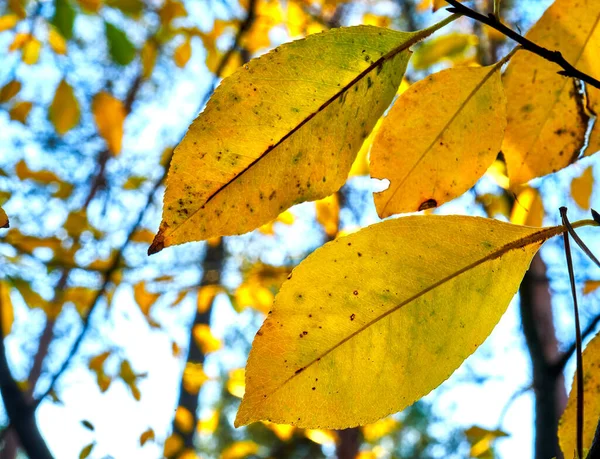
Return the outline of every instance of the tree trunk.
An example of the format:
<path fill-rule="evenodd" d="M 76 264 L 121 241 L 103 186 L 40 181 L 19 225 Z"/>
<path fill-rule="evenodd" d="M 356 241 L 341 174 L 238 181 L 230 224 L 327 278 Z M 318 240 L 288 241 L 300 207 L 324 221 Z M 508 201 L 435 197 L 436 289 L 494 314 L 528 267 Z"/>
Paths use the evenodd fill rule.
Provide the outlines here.
<path fill-rule="evenodd" d="M 12 429 L 15 435 L 8 432 L 7 442 L 6 446 L 13 444 L 18 440 L 20 444 L 30 458 L 35 459 L 52 459 L 52 455 L 49 450 L 38 428 L 35 417 L 35 409 L 18 387 L 11 374 L 6 356 L 3 337 L 0 337 L 0 391 Z"/>
<path fill-rule="evenodd" d="M 530 268 L 526 273 L 520 288 L 520 310 L 523 330 L 532 364 L 533 380 L 532 384 L 535 396 L 535 459 L 563 458 L 559 447 L 557 433 L 559 419 L 566 405 L 567 399 L 564 383 L 564 377 L 562 373 L 553 371 L 553 363 L 559 358 L 558 342 L 556 338 L 551 304 L 551 300 L 546 273 L 546 268 L 540 256 L 536 255 L 533 260 Z"/>
<path fill-rule="evenodd" d="M 198 419 L 199 393 L 189 393 L 184 387 L 183 376 L 180 385 L 180 393 L 177 406 L 184 408 L 193 416 L 193 424 L 194 428 L 189 431 L 184 431 L 180 429 L 174 419 L 173 423 L 172 432 L 180 437 L 183 441 L 183 447 L 174 457 L 178 457 L 187 450 L 195 451 L 194 444 L 194 436 Z M 224 249 L 222 239 L 219 243 L 213 246 L 208 243 L 206 253 L 203 264 L 202 286 L 211 285 L 218 285 L 220 282 L 224 258 Z M 203 312 L 196 311 L 193 322 L 190 327 L 189 332 L 189 347 L 186 363 L 199 364 L 204 364 L 205 356 L 200 348 L 196 345 L 193 332 L 195 326 L 202 324 L 209 325 L 212 306 L 207 311 Z"/>

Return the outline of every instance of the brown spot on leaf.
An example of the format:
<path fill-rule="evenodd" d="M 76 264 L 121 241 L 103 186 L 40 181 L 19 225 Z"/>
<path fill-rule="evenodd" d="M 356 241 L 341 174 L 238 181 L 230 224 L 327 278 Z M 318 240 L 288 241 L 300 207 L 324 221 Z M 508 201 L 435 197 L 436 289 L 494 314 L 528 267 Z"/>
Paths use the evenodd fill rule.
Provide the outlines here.
<path fill-rule="evenodd" d="M 428 209 L 437 207 L 437 201 L 434 199 L 428 199 L 420 204 L 418 211 L 420 211 Z"/>

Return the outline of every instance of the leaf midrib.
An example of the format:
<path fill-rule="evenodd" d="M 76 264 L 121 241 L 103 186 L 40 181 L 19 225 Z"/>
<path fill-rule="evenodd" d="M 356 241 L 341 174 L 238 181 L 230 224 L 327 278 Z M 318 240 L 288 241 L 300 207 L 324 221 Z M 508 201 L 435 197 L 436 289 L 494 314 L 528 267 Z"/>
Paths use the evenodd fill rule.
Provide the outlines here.
<path fill-rule="evenodd" d="M 272 395 L 283 387 L 302 372 L 316 363 L 350 340 L 381 320 L 436 288 L 452 280 L 470 270 L 488 261 L 496 259 L 513 250 L 519 249 L 535 243 L 542 242 L 552 237 L 562 233 L 566 230 L 564 226 L 556 226 L 543 229 L 526 237 L 522 237 L 499 248 L 485 256 L 460 269 L 427 287 L 378 316 L 349 335 L 316 357 L 306 365 L 298 369 L 289 377 L 273 390 L 270 394 L 266 394 L 265 397 Z"/>

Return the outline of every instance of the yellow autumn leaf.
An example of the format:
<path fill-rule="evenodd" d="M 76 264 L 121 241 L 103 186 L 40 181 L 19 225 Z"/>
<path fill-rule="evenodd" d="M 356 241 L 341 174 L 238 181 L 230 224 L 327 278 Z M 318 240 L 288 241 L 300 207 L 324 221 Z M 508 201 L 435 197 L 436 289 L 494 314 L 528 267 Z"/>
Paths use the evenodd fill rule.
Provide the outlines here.
<path fill-rule="evenodd" d="M 243 284 L 238 287 L 235 292 L 235 308 L 237 312 L 240 312 L 246 308 L 251 307 L 265 314 L 267 314 L 271 307 L 273 300 L 273 293 L 266 287 L 256 282 L 251 281 Z"/>
<path fill-rule="evenodd" d="M 600 281 L 596 280 L 585 281 L 583 291 L 584 295 L 590 294 L 596 290 L 600 287 Z"/>
<path fill-rule="evenodd" d="M 95 445 L 95 443 L 90 443 L 82 449 L 79 455 L 79 459 L 85 459 L 90 456 L 91 453 Z"/>
<path fill-rule="evenodd" d="M 138 189 L 147 181 L 147 177 L 143 176 L 132 176 L 127 179 L 123 185 L 123 189 L 126 190 L 134 190 Z"/>
<path fill-rule="evenodd" d="M 131 391 L 134 398 L 138 401 L 141 399 L 141 394 L 137 385 L 137 379 L 147 376 L 144 374 L 138 374 L 134 372 L 128 359 L 126 359 L 121 362 L 119 373 L 119 377 L 123 380 L 123 382 L 127 385 Z"/>
<path fill-rule="evenodd" d="M 259 227 L 257 230 L 266 235 L 275 235 L 275 223 L 281 223 L 286 225 L 290 225 L 294 223 L 295 219 L 294 215 L 288 210 L 286 210 L 280 214 L 277 218 Z"/>
<path fill-rule="evenodd" d="M 370 151 L 374 140 L 380 127 L 381 127 L 382 120 L 380 117 L 373 129 L 363 143 L 353 163 L 348 177 L 365 176 L 369 175 L 370 164 L 369 157 Z"/>
<path fill-rule="evenodd" d="M 590 210 L 590 200 L 593 189 L 594 182 L 593 171 L 593 167 L 589 166 L 584 171 L 581 176 L 573 178 L 571 182 L 571 195 L 579 207 L 585 210 Z"/>
<path fill-rule="evenodd" d="M 277 436 L 281 441 L 286 442 L 292 438 L 296 429 L 294 426 L 286 424 L 277 424 L 265 421 L 263 421 L 263 424 Z"/>
<path fill-rule="evenodd" d="M 164 446 L 163 455 L 168 458 L 175 457 L 184 447 L 184 442 L 181 436 L 176 433 L 172 433 L 165 441 Z"/>
<path fill-rule="evenodd" d="M 438 206 L 464 193 L 475 184 L 493 162 L 499 152 L 506 123 L 505 100 L 499 72 L 500 64 L 487 67 L 449 69 L 430 76 L 414 84 L 401 95 L 384 119 L 373 144 L 370 157 L 372 178 L 390 179 L 389 189 L 373 194 L 378 215 L 382 218 L 401 212 L 413 212 Z"/>
<path fill-rule="evenodd" d="M 109 376 L 107 376 L 104 370 L 104 364 L 108 358 L 112 354 L 109 350 L 98 355 L 94 356 L 89 360 L 88 364 L 88 368 L 96 374 L 97 383 L 102 393 L 106 392 L 111 384 L 112 380 Z"/>
<path fill-rule="evenodd" d="M 465 431 L 465 435 L 471 446 L 470 453 L 470 457 L 475 458 L 493 458 L 493 444 L 496 439 L 509 436 L 508 434 L 498 429 L 494 430 L 487 429 L 477 426 L 473 426 Z"/>
<path fill-rule="evenodd" d="M 64 78 L 58 85 L 52 102 L 49 108 L 48 115 L 58 134 L 62 136 L 77 125 L 80 119 L 80 109 L 79 104 L 72 88 Z"/>
<path fill-rule="evenodd" d="M 34 291 L 29 283 L 23 280 L 19 279 L 15 279 L 13 282 L 14 286 L 18 291 L 23 299 L 24 303 L 31 309 L 38 308 L 46 310 L 48 306 L 48 302 L 36 292 Z"/>
<path fill-rule="evenodd" d="M 53 172 L 45 170 L 38 171 L 34 171 L 29 168 L 24 160 L 20 160 L 15 166 L 15 172 L 19 178 L 19 180 L 24 180 L 29 179 L 34 181 L 46 185 L 55 182 L 59 182 L 60 180 L 57 175 Z"/>
<path fill-rule="evenodd" d="M 134 285 L 133 290 L 134 298 L 140 309 L 145 316 L 148 316 L 151 308 L 161 295 L 158 293 L 152 293 L 147 291 L 146 287 L 146 283 L 143 281 Z"/>
<path fill-rule="evenodd" d="M 583 378 L 584 404 L 583 409 L 584 413 L 583 432 L 583 449 L 588 450 L 591 446 L 600 416 L 600 374 L 598 370 L 600 363 L 600 335 L 596 335 L 587 345 L 583 352 Z M 563 452 L 565 459 L 576 459 L 577 397 L 577 378 L 574 374 L 571 390 L 566 407 L 559 421 L 558 434 L 560 447 Z"/>
<path fill-rule="evenodd" d="M 2 32 L 14 28 L 19 21 L 19 17 L 15 14 L 6 14 L 8 15 L 0 16 L 0 32 Z"/>
<path fill-rule="evenodd" d="M 158 50 L 156 44 L 150 40 L 145 42 L 140 53 L 140 56 L 142 64 L 142 75 L 144 79 L 147 79 L 151 76 L 156 63 L 156 60 L 158 56 Z"/>
<path fill-rule="evenodd" d="M 490 218 L 494 218 L 501 215 L 509 219 L 511 212 L 511 201 L 505 193 L 500 194 L 486 193 L 476 197 L 476 201 L 483 206 L 487 216 Z"/>
<path fill-rule="evenodd" d="M 161 7 L 159 11 L 159 15 L 162 25 L 166 27 L 170 26 L 171 22 L 175 19 L 181 17 L 185 17 L 187 14 L 185 7 L 180 1 L 174 0 L 166 0 Z"/>
<path fill-rule="evenodd" d="M 335 433 L 330 431 L 319 429 L 309 429 L 304 432 L 305 437 L 309 439 L 315 443 L 322 445 L 327 444 L 336 444 L 337 437 Z"/>
<path fill-rule="evenodd" d="M 154 235 L 150 230 L 143 228 L 139 229 L 134 232 L 131 238 L 131 242 L 146 243 L 148 244 L 152 242 Z"/>
<path fill-rule="evenodd" d="M 252 61 L 221 82 L 203 112 L 191 125 L 185 137 L 175 150 L 168 174 L 161 227 L 148 253 L 155 253 L 167 246 L 223 235 L 242 234 L 270 221 L 293 204 L 320 199 L 338 190 L 346 179 L 355 156 L 363 142 L 393 97 L 402 79 L 410 53 L 409 47 L 432 33 L 453 18 L 413 34 L 367 26 L 338 28 L 286 44 Z"/>
<path fill-rule="evenodd" d="M 192 53 L 192 50 L 190 37 L 187 37 L 182 44 L 178 46 L 175 50 L 173 58 L 176 65 L 181 68 L 185 67 L 185 66 L 191 57 Z"/>
<path fill-rule="evenodd" d="M 19 32 L 20 33 L 16 33 L 12 42 L 9 46 L 8 48 L 9 52 L 13 52 L 22 49 L 23 47 L 32 37 L 30 34 Z"/>
<path fill-rule="evenodd" d="M 467 55 L 474 55 L 476 51 L 476 47 L 478 43 L 477 35 L 455 32 L 446 34 L 431 39 L 424 42 L 418 47 L 411 61 L 414 68 L 418 70 L 423 70 L 441 61 L 459 62 L 465 59 Z"/>
<path fill-rule="evenodd" d="M 97 13 L 102 5 L 102 0 L 77 0 L 78 2 L 85 11 L 93 13 Z"/>
<path fill-rule="evenodd" d="M 92 101 L 92 110 L 99 133 L 107 143 L 109 150 L 115 155 L 121 153 L 124 124 L 126 113 L 123 103 L 108 93 L 103 91 L 97 94 Z"/>
<path fill-rule="evenodd" d="M 2 337 L 5 337 L 9 335 L 11 331 L 14 319 L 14 313 L 12 301 L 10 295 L 10 288 L 8 282 L 4 281 L 0 281 L 0 313 L 1 327 Z"/>
<path fill-rule="evenodd" d="M 330 238 L 335 237 L 339 229 L 339 215 L 340 209 L 339 198 L 337 194 L 333 194 L 328 197 L 315 202 L 316 208 L 316 216 L 317 222 L 321 224 L 326 235 Z"/>
<path fill-rule="evenodd" d="M 203 354 L 207 354 L 219 350 L 221 347 L 221 343 L 219 339 L 215 337 L 212 333 L 209 325 L 205 324 L 196 324 L 193 328 L 192 333 L 196 344 Z"/>
<path fill-rule="evenodd" d="M 245 368 L 240 368 L 229 371 L 229 377 L 227 383 L 227 388 L 230 394 L 241 399 L 244 395 L 245 391 Z"/>
<path fill-rule="evenodd" d="M 205 285 L 198 290 L 197 301 L 197 309 L 199 313 L 204 313 L 208 311 L 212 304 L 216 296 L 224 291 L 223 287 L 219 285 Z"/>
<path fill-rule="evenodd" d="M 64 37 L 54 27 L 50 27 L 48 31 L 48 44 L 53 51 L 57 54 L 65 55 L 67 51 L 67 43 Z"/>
<path fill-rule="evenodd" d="M 22 48 L 22 60 L 25 64 L 30 65 L 37 63 L 42 46 L 41 42 L 34 37 L 30 36 L 30 37 L 24 44 Z"/>
<path fill-rule="evenodd" d="M 401 425 L 397 420 L 390 416 L 380 420 L 374 423 L 363 426 L 362 429 L 365 440 L 369 442 L 375 442 L 384 436 L 388 435 L 393 432 L 397 430 Z"/>
<path fill-rule="evenodd" d="M 70 287 L 64 290 L 61 297 L 63 303 L 72 303 L 75 307 L 79 314 L 84 318 L 87 312 L 92 305 L 93 301 L 95 301 L 97 296 L 97 291 L 93 289 L 79 286 L 73 286 L 75 287 Z"/>
<path fill-rule="evenodd" d="M 560 170 L 576 160 L 584 144 L 588 118 L 584 111 L 582 99 L 577 81 L 557 74 L 561 69 L 556 65 L 536 55 L 521 51 L 511 61 L 503 77 L 507 98 L 508 124 L 502 150 L 505 156 L 511 183 L 518 184 Z M 537 44 L 560 52 L 569 63 L 596 78 L 600 78 L 600 68 L 598 64 L 597 51 L 600 46 L 600 33 L 595 32 L 600 16 L 600 2 L 593 0 L 556 0 L 545 12 L 540 20 L 531 28 L 526 37 Z M 591 103 L 600 91 L 589 87 Z"/>
<path fill-rule="evenodd" d="M 362 18 L 362 23 L 365 25 L 371 25 L 381 27 L 386 27 L 384 28 L 390 27 L 392 21 L 390 17 L 377 14 L 369 13 L 365 13 Z"/>
<path fill-rule="evenodd" d="M 233 443 L 229 446 L 224 449 L 221 454 L 220 459 L 242 459 L 246 457 L 257 453 L 259 449 L 259 445 L 253 441 L 249 440 L 242 441 L 238 441 Z"/>
<path fill-rule="evenodd" d="M 22 124 L 26 124 L 28 116 L 33 106 L 32 102 L 26 101 L 19 101 L 13 105 L 9 111 L 10 119 L 21 122 Z"/>
<path fill-rule="evenodd" d="M 194 450 L 195 449 L 188 448 L 177 455 L 178 459 L 204 459 L 199 456 L 198 456 Z"/>
<path fill-rule="evenodd" d="M 194 417 L 192 413 L 186 408 L 182 406 L 178 406 L 176 410 L 174 419 L 174 423 L 178 430 L 186 434 L 191 432 L 194 428 Z"/>
<path fill-rule="evenodd" d="M 517 196 L 514 203 L 510 218 L 510 220 L 513 224 L 538 227 L 542 226 L 544 215 L 544 209 L 542 200 L 539 193 L 536 189 L 529 187 L 525 187 Z"/>
<path fill-rule="evenodd" d="M 5 211 L 0 207 L 0 228 L 9 228 L 10 224 L 9 223 L 9 219 Z"/>
<path fill-rule="evenodd" d="M 148 428 L 147 430 L 143 432 L 140 436 L 139 442 L 142 447 L 149 441 L 154 441 L 155 439 L 155 434 L 152 428 Z"/>
<path fill-rule="evenodd" d="M 18 94 L 21 89 L 22 85 L 20 81 L 12 79 L 0 89 L 0 103 L 4 103 L 8 101 Z"/>
<path fill-rule="evenodd" d="M 184 388 L 188 393 L 193 394 L 197 394 L 204 383 L 209 380 L 208 376 L 204 373 L 202 364 L 198 364 L 187 362 L 183 373 L 182 382 Z"/>
<path fill-rule="evenodd" d="M 291 279 L 284 283 L 268 316 L 255 337 L 246 368 L 246 391 L 234 424 L 239 426 L 260 420 L 292 424 L 299 427 L 340 429 L 370 423 L 410 405 L 446 380 L 487 337 L 505 311 L 533 257 L 543 241 L 562 232 L 562 226 L 538 229 L 475 217 L 428 215 L 388 220 L 371 226 L 349 236 L 336 239 L 315 251 L 293 270 Z"/>
<path fill-rule="evenodd" d="M 219 424 L 219 411 L 216 410 L 211 412 L 211 414 L 207 417 L 200 419 L 197 424 L 197 430 L 199 434 L 206 435 L 212 435 L 216 430 Z"/>

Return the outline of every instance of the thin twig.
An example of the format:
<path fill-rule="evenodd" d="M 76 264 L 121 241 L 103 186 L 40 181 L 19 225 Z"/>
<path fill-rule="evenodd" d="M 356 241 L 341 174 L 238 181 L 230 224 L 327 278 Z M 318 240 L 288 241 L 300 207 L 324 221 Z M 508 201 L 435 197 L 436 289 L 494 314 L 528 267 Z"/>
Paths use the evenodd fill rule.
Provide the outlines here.
<path fill-rule="evenodd" d="M 524 49 L 560 66 L 564 70 L 557 72 L 561 75 L 576 78 L 583 81 L 596 88 L 600 89 L 600 81 L 585 73 L 580 71 L 567 61 L 558 50 L 550 50 L 539 45 L 531 41 L 503 24 L 494 14 L 484 15 L 460 3 L 456 0 L 446 0 L 452 7 L 446 9 L 450 12 L 459 14 L 470 18 L 487 25 L 522 45 Z"/>
<path fill-rule="evenodd" d="M 564 222 L 568 232 L 577 244 L 592 261 L 600 268 L 600 261 L 598 260 L 587 246 L 574 230 L 568 219 L 565 219 Z"/>
<path fill-rule="evenodd" d="M 576 431 L 577 457 L 583 458 L 583 447 L 584 399 L 583 374 L 582 341 L 580 325 L 576 290 L 573 265 L 570 246 L 569 235 L 569 230 L 563 233 L 565 252 L 567 263 L 573 299 L 576 337 L 577 367 L 576 375 L 577 385 L 577 404 Z M 561 207 L 560 212 L 563 223 L 567 228 L 571 226 L 568 220 L 566 207 Z"/>

